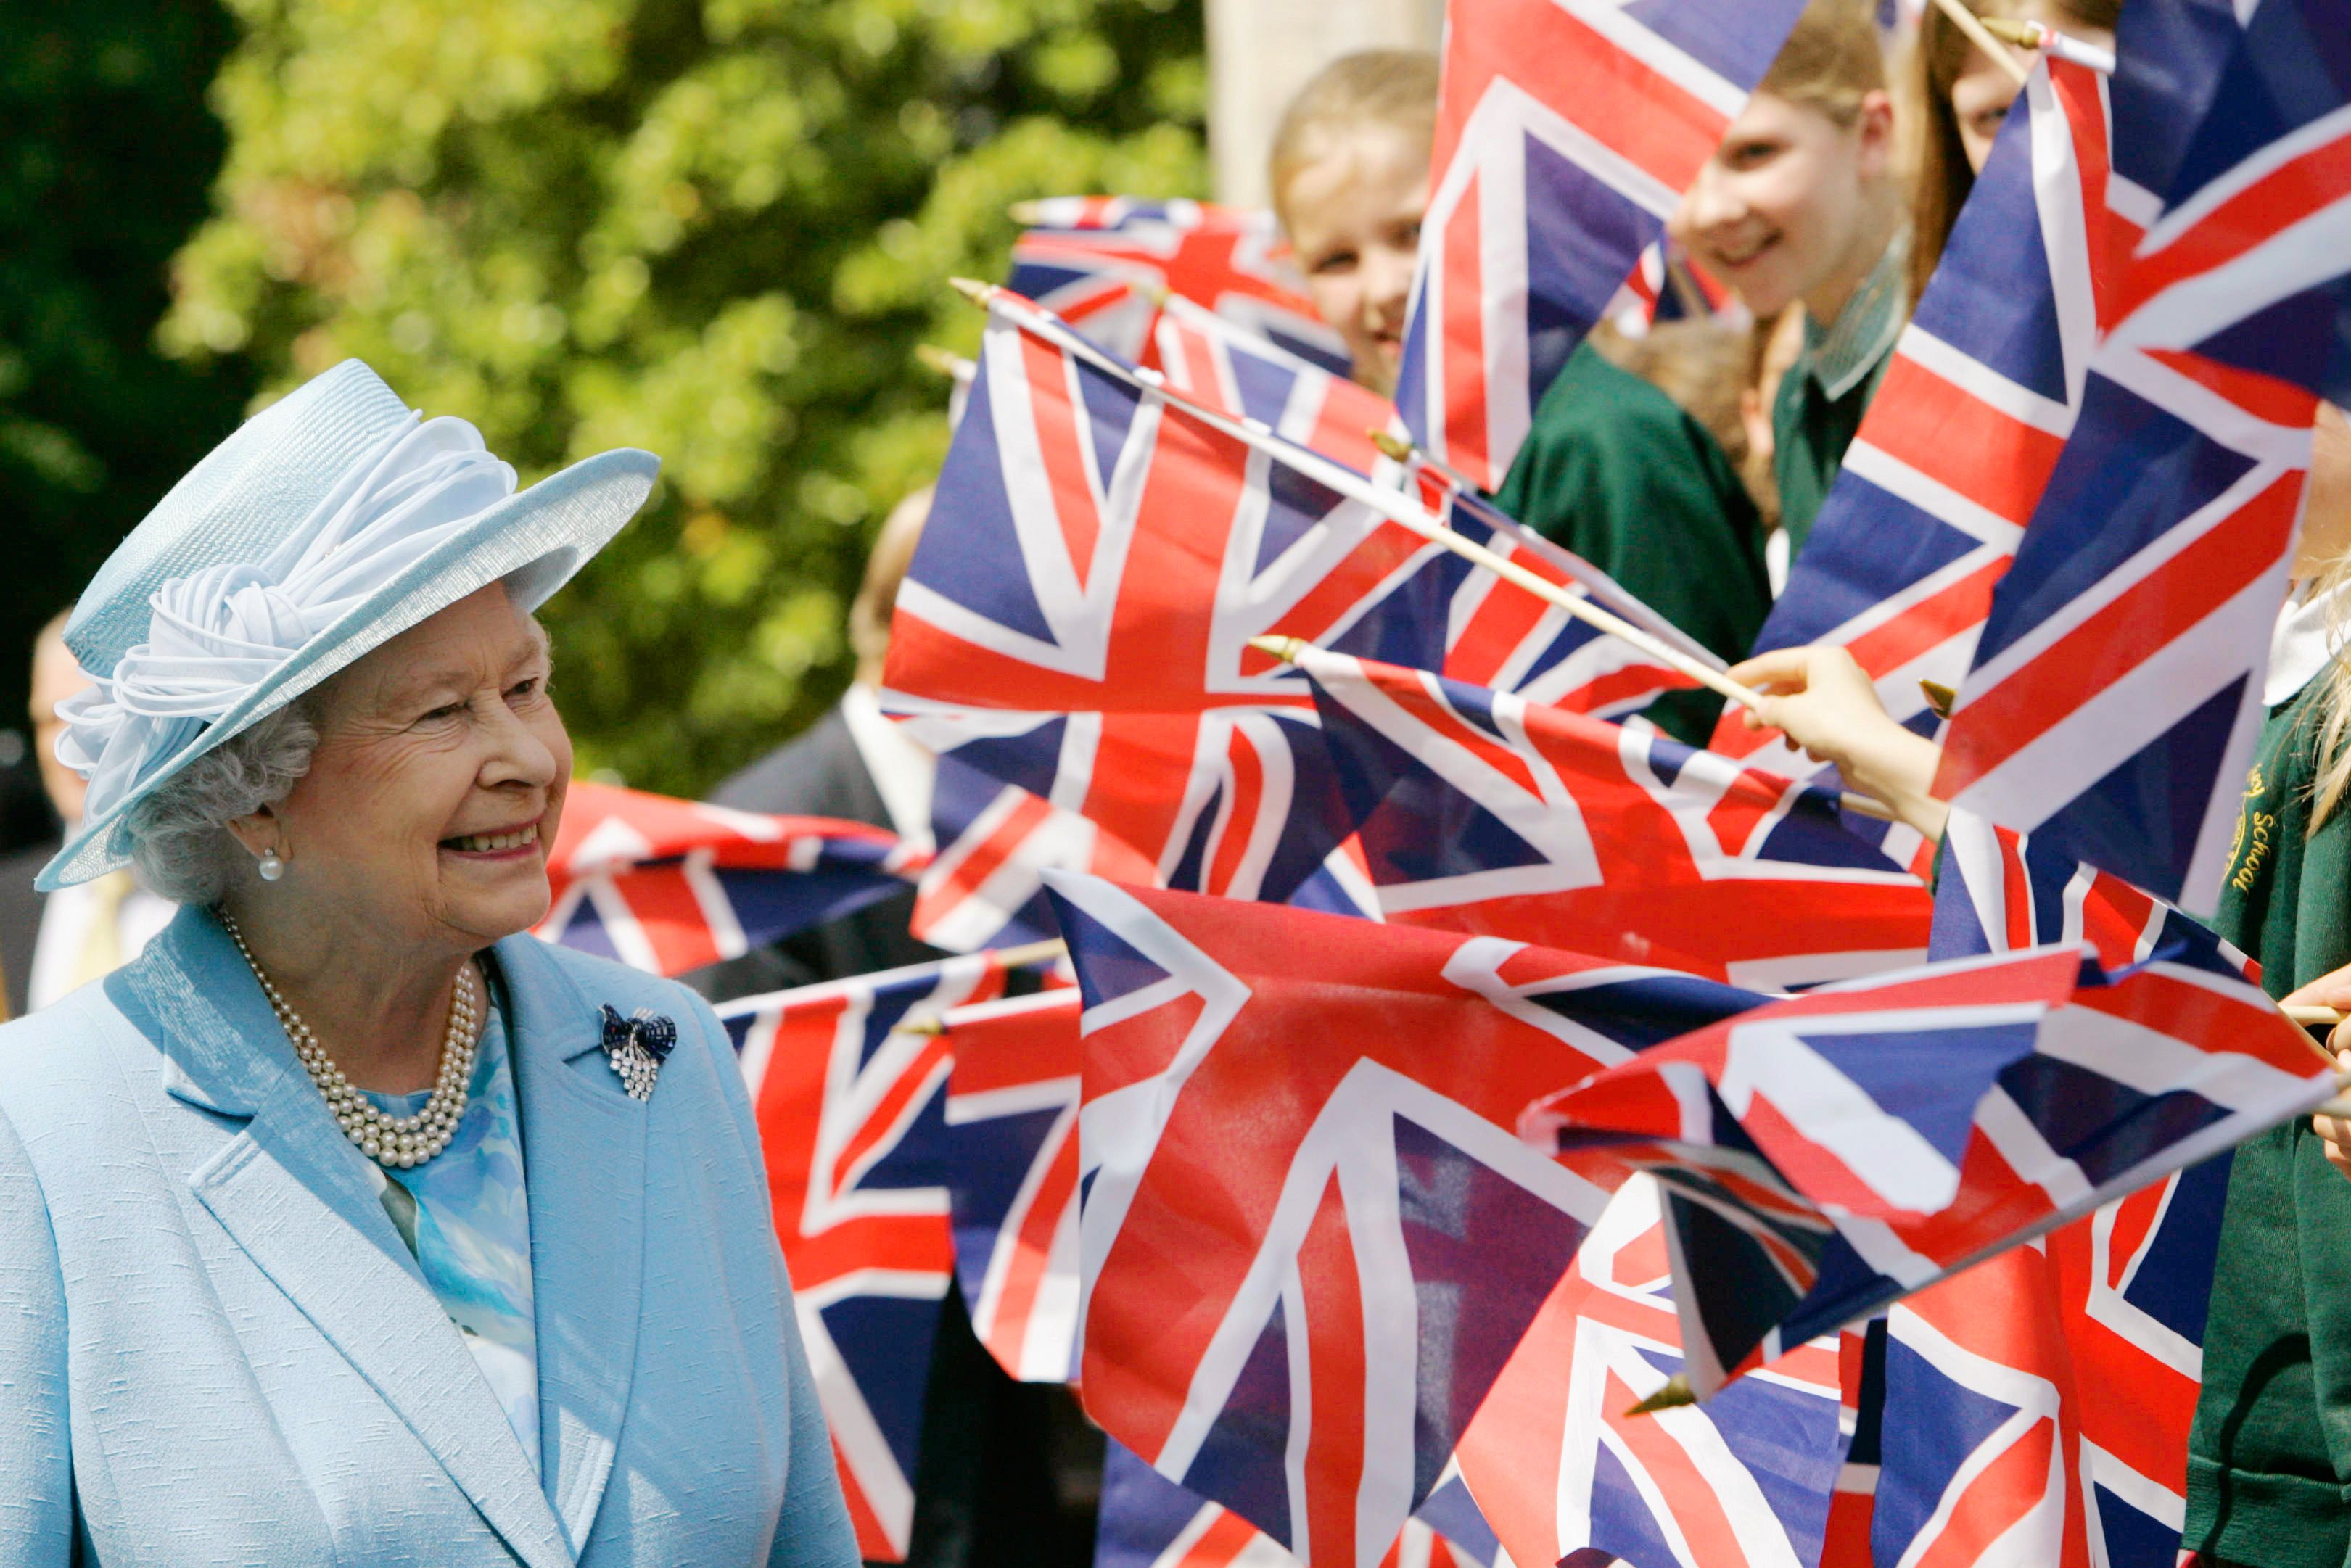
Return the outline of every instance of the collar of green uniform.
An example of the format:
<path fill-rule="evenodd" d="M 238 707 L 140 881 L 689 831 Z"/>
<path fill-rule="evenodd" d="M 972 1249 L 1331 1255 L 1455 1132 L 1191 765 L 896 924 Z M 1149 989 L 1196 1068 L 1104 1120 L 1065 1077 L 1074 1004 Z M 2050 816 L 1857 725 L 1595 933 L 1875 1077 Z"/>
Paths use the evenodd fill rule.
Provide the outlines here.
<path fill-rule="evenodd" d="M 1834 402 L 1860 383 L 1887 353 L 1901 332 L 1907 313 L 1905 284 L 1907 231 L 1897 235 L 1834 321 L 1824 329 L 1808 318 L 1805 329 L 1806 371 Z"/>

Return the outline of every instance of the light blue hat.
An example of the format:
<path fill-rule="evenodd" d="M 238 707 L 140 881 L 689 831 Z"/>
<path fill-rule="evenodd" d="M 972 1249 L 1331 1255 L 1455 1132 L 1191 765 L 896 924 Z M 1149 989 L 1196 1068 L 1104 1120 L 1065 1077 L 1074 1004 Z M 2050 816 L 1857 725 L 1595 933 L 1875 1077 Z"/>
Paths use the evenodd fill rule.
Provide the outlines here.
<path fill-rule="evenodd" d="M 183 477 L 107 560 L 80 598 L 64 636 L 95 686 L 58 707 L 68 725 L 58 753 L 91 780 L 86 817 L 37 883 L 45 891 L 89 880 L 130 862 L 131 809 L 192 762 L 405 630 L 501 580 L 526 608 L 536 608 L 573 575 L 641 507 L 658 473 L 658 458 L 632 448 L 598 454 L 517 493 L 513 470 L 487 453 L 473 426 L 454 418 L 422 420 L 363 362 L 352 359 L 319 376 L 246 422 Z"/>

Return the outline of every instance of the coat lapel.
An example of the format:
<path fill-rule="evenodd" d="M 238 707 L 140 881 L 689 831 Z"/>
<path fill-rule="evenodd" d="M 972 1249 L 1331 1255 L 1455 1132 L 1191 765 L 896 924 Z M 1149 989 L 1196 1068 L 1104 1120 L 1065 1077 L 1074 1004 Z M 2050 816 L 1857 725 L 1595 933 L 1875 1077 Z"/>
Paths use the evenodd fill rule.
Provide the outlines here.
<path fill-rule="evenodd" d="M 249 1118 L 246 1127 L 194 1168 L 188 1179 L 194 1195 L 237 1244 L 402 1417 L 511 1549 L 530 1568 L 569 1568 L 573 1561 L 538 1480 L 465 1344 L 393 1229 L 360 1160 L 325 1110 L 252 977 L 214 917 L 188 908 L 120 979 L 151 1017 L 166 1054 L 165 1088 L 174 1096 L 219 1116 Z"/>
<path fill-rule="evenodd" d="M 601 1052 L 600 998 L 586 997 L 540 943 L 525 936 L 506 940 L 496 949 L 511 1011 L 530 1223 L 543 1447 L 552 1458 L 550 1492 L 574 1552 L 583 1551 L 609 1480 L 632 1382 L 640 1329 L 644 1246 L 647 1103 L 629 1098 Z"/>

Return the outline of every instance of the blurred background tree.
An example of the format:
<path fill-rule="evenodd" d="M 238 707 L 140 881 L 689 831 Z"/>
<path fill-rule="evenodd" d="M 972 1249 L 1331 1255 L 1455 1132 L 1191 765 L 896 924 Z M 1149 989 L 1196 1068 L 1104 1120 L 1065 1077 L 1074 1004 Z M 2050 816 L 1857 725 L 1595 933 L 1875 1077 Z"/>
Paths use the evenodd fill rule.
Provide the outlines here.
<path fill-rule="evenodd" d="M 664 482 L 645 513 L 550 609 L 563 702 L 586 769 L 608 769 L 640 787 L 691 795 L 821 713 L 850 674 L 842 623 L 871 532 L 894 500 L 931 477 L 945 451 L 946 384 L 912 354 L 925 340 L 971 351 L 980 318 L 943 286 L 950 273 L 1002 276 L 1015 199 L 1062 193 L 1204 193 L 1199 0 L 229 0 L 244 34 L 213 89 L 230 141 L 212 217 L 182 250 L 162 343 L 191 367 L 245 356 L 277 392 L 351 354 L 368 360 L 415 406 L 467 416 L 530 479 L 590 451 L 632 444 L 664 456 Z"/>
<path fill-rule="evenodd" d="M 208 188 L 220 165 L 225 138 L 205 106 L 205 89 L 235 38 L 229 16 L 199 0 L 17 0 L 9 5 L 0 66 L 0 536 L 8 569 L 0 574 L 0 810 L 10 843 L 45 832 L 48 808 L 23 758 L 30 640 L 38 627 L 69 601 L 117 541 L 175 479 L 237 422 L 253 383 L 247 362 L 237 355 L 177 363 L 156 352 L 152 332 L 168 302 L 167 270 L 172 254 L 205 214 Z"/>

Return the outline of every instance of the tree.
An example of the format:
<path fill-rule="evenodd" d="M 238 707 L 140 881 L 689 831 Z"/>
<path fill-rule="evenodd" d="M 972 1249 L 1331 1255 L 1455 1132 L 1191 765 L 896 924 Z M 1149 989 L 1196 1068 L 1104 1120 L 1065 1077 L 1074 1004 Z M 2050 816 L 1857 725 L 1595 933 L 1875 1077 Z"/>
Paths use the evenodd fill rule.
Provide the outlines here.
<path fill-rule="evenodd" d="M 1098 188 L 1159 196 L 1199 192 L 1202 31 L 1196 0 L 231 0 L 246 32 L 214 89 L 231 139 L 214 216 L 183 250 L 164 343 L 194 363 L 223 352 L 251 355 L 279 390 L 353 354 L 369 361 L 416 407 L 468 417 L 529 479 L 597 449 L 633 444 L 663 455 L 664 481 L 644 515 L 549 608 L 562 699 L 586 768 L 609 768 L 641 787 L 692 794 L 820 713 L 848 674 L 842 622 L 871 529 L 898 497 L 930 478 L 944 453 L 946 384 L 914 361 L 922 340 L 970 350 L 979 319 L 943 287 L 952 272 L 1000 276 L 1016 198 Z"/>
<path fill-rule="evenodd" d="M 215 5 L 145 0 L 26 0 L 11 5 L 0 66 L 0 535 L 8 565 L 0 591 L 0 741 L 25 726 L 29 643 L 37 629 L 75 595 L 118 541 L 186 468 L 234 426 L 250 390 L 250 371 L 240 358 L 217 359 L 200 369 L 166 361 L 151 340 L 168 302 L 166 264 L 205 212 L 206 189 L 220 163 L 225 138 L 203 102 L 207 83 L 234 39 L 229 19 Z"/>

